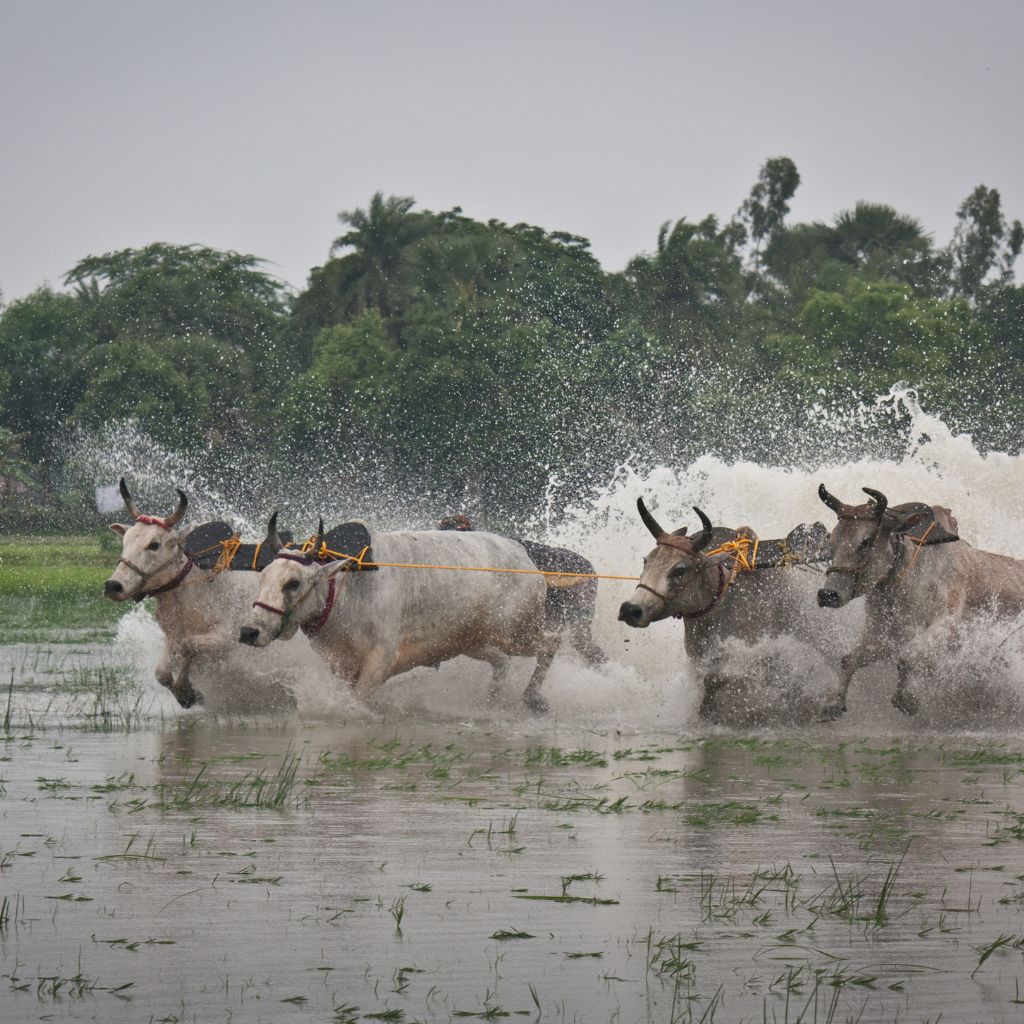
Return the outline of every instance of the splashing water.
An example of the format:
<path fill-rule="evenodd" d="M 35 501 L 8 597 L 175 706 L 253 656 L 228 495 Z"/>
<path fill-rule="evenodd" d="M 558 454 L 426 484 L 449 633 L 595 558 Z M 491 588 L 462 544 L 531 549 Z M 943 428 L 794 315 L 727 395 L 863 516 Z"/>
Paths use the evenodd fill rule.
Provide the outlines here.
<path fill-rule="evenodd" d="M 815 493 L 821 481 L 843 501 L 858 502 L 865 485 L 885 492 L 892 503 L 921 500 L 950 507 L 959 520 L 961 536 L 972 545 L 1018 557 L 1018 498 L 1024 491 L 1024 457 L 995 451 L 982 454 L 967 434 L 954 434 L 941 419 L 924 411 L 914 390 L 900 384 L 872 404 L 840 413 L 820 405 L 807 410 L 804 430 L 816 436 L 813 461 L 805 452 L 779 453 L 771 462 L 729 461 L 707 452 L 678 467 L 627 461 L 585 500 L 559 501 L 560 480 L 553 474 L 537 517 L 522 524 L 523 532 L 540 540 L 570 547 L 588 556 L 599 572 L 636 576 L 652 543 L 634 508 L 640 494 L 667 528 L 697 524 L 690 506 L 700 505 L 717 525 L 750 525 L 762 538 L 783 536 L 800 522 L 834 522 Z M 434 507 L 433 497 L 378 478 L 371 503 L 349 474 L 321 466 L 317 484 L 301 474 L 271 470 L 255 456 L 233 454 L 225 467 L 212 452 L 189 458 L 161 447 L 138 431 L 122 427 L 79 439 L 71 462 L 76 480 L 106 483 L 127 472 L 144 508 L 172 502 L 172 486 L 181 486 L 190 495 L 192 521 L 222 516 L 256 537 L 272 507 L 285 507 L 300 534 L 321 510 L 328 522 L 359 516 L 379 529 L 424 528 L 450 509 Z M 666 621 L 639 632 L 617 622 L 618 605 L 633 591 L 629 581 L 601 581 L 594 634 L 612 659 L 602 670 L 586 669 L 571 652 L 558 656 L 546 685 L 555 716 L 603 727 L 673 731 L 693 726 L 698 687 L 684 653 L 682 623 Z M 1024 623 L 1003 620 L 976 626 L 920 690 L 922 712 L 914 727 L 888 706 L 896 678 L 891 665 L 860 671 L 853 681 L 847 728 L 895 730 L 1024 723 Z M 730 722 L 808 722 L 833 671 L 837 652 L 817 652 L 788 639 L 733 651 L 750 688 L 734 698 Z M 484 665 L 461 658 L 437 670 L 417 670 L 387 684 L 383 714 L 495 719 L 495 711 L 485 705 L 489 674 Z M 303 715 L 360 714 L 309 650 L 256 654 L 240 678 L 287 678 Z M 147 651 L 155 639 L 156 624 L 139 612 L 123 621 L 118 641 Z M 509 726 L 528 721 L 516 701 L 531 667 L 525 660 L 510 677 L 508 706 L 497 711 Z M 855 601 L 844 627 L 844 650 L 853 646 L 863 615 L 863 601 Z M 505 510 L 493 509 L 490 519 L 502 523 Z M 139 631 L 150 633 L 148 642 L 138 643 Z M 923 666 L 929 652 L 914 652 Z"/>

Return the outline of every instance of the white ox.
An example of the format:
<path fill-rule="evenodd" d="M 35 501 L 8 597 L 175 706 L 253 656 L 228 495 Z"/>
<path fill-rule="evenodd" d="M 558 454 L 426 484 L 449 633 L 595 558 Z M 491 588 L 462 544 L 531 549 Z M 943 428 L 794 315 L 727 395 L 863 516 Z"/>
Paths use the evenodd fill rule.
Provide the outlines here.
<path fill-rule="evenodd" d="M 143 515 L 122 478 L 119 487 L 126 506 L 135 521 L 134 525 L 111 524 L 110 529 L 122 537 L 122 554 L 114 571 L 104 584 L 104 596 L 115 601 L 140 600 L 152 595 L 156 604 L 155 616 L 166 640 L 155 674 L 158 682 L 169 689 L 182 707 L 189 708 L 203 699 L 190 682 L 190 673 L 195 658 L 222 656 L 234 648 L 235 634 L 258 591 L 258 574 L 254 572 L 223 572 L 213 576 L 194 567 L 184 547 L 189 531 L 176 528 L 187 510 L 187 497 L 178 489 L 179 503 L 172 515 L 161 517 Z"/>
<path fill-rule="evenodd" d="M 523 696 L 528 708 L 539 713 L 548 709 L 540 688 L 558 646 L 559 634 L 544 632 L 546 584 L 520 543 L 485 532 L 412 531 L 371 533 L 373 562 L 479 567 L 519 570 L 507 573 L 388 567 L 372 572 L 360 571 L 344 560 L 323 563 L 284 549 L 276 529 L 276 513 L 271 517 L 266 541 L 279 555 L 261 572 L 258 598 L 238 640 L 260 648 L 277 639 L 290 640 L 301 627 L 334 673 L 352 686 L 354 697 L 367 702 L 387 679 L 418 666 L 432 667 L 463 654 L 493 666 L 492 698 L 508 670 L 510 656 L 536 657 L 538 662 Z M 321 550 L 322 521 L 313 551 Z"/>

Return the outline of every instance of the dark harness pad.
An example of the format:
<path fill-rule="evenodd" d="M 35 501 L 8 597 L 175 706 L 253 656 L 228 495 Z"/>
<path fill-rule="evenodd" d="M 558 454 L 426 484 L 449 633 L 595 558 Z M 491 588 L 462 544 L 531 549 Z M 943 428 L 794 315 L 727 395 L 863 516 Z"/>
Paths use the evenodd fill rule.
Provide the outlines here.
<path fill-rule="evenodd" d="M 592 617 L 597 594 L 597 580 L 590 576 L 545 576 L 545 628 L 549 630 L 560 630 L 575 622 L 589 622 Z M 568 549 L 554 547 L 517 537 L 509 538 L 523 547 L 536 568 L 544 572 L 592 574 L 594 570 L 592 563 L 583 556 Z"/>
<path fill-rule="evenodd" d="M 340 556 L 350 556 L 355 560 L 366 549 L 363 558 L 364 562 L 372 562 L 374 557 L 371 545 L 371 536 L 366 526 L 362 522 L 348 521 L 333 528 L 322 538 L 328 550 L 338 553 L 327 557 L 326 561 L 331 562 L 338 561 Z M 358 571 L 376 571 L 379 567 L 375 565 L 363 565 Z M 354 560 L 351 567 L 356 567 Z"/>
<path fill-rule="evenodd" d="M 595 571 L 592 563 L 581 555 L 568 549 L 549 546 L 521 538 L 510 538 L 523 547 L 536 568 L 541 571 L 555 573 L 563 572 L 578 574 L 591 574 Z M 574 586 L 587 582 L 587 578 L 550 576 L 544 579 L 549 587 L 565 588 Z"/>
<path fill-rule="evenodd" d="M 922 517 L 910 530 L 901 531 L 902 535 L 919 542 L 923 541 L 926 546 L 954 542 L 960 539 L 958 534 L 949 532 L 936 517 L 933 507 L 922 502 L 912 502 L 895 506 L 888 511 L 894 513 L 901 519 L 918 514 Z M 954 528 L 956 528 L 956 520 L 950 512 L 949 517 Z"/>
<path fill-rule="evenodd" d="M 197 567 L 208 570 L 212 569 L 219 563 L 223 550 L 224 543 L 236 537 L 235 531 L 226 523 L 221 521 L 215 521 L 198 525 L 190 531 L 185 540 L 185 550 L 192 558 Z M 252 543 L 241 545 L 233 556 L 227 568 L 236 571 L 244 570 L 259 571 L 273 560 L 274 554 L 270 547 Z M 292 534 L 286 531 L 278 534 L 286 544 L 292 540 Z"/>
<path fill-rule="evenodd" d="M 235 554 L 230 563 L 229 568 L 234 571 L 261 571 L 276 558 L 273 548 L 260 542 L 259 544 L 243 543 Z M 279 531 L 278 537 L 286 544 L 292 543 L 293 535 L 290 531 Z"/>
<path fill-rule="evenodd" d="M 784 539 L 762 541 L 758 550 L 757 568 L 775 568 L 798 564 L 829 562 L 833 556 L 830 534 L 827 528 L 820 521 L 812 524 L 801 524 L 794 528 Z"/>
<path fill-rule="evenodd" d="M 219 559 L 222 552 L 222 544 L 235 536 L 235 531 L 224 521 L 215 521 L 197 525 L 186 535 L 184 549 L 193 559 L 196 566 L 203 569 L 212 569 Z"/>

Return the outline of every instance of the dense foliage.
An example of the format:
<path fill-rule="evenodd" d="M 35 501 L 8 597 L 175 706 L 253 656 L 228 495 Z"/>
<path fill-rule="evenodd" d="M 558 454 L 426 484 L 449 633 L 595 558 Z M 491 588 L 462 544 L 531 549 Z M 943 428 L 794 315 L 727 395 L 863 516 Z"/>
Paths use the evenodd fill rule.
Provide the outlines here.
<path fill-rule="evenodd" d="M 980 185 L 960 206 L 954 238 L 939 248 L 916 221 L 883 204 L 862 202 L 826 223 L 788 223 L 786 217 L 801 179 L 791 159 L 769 159 L 732 220 L 668 221 L 651 247 L 616 274 L 603 271 L 583 238 L 526 225 L 475 221 L 456 209 L 439 213 L 416 209 L 412 198 L 373 195 L 368 207 L 339 214 L 343 230 L 301 294 L 289 294 L 255 256 L 164 244 L 85 258 L 67 273 L 64 291 L 43 288 L 0 311 L 0 477 L 43 486 L 60 462 L 54 438 L 69 429 L 133 419 L 153 436 L 181 450 L 246 449 L 267 461 L 315 463 L 323 451 L 382 469 L 449 502 L 523 508 L 536 501 L 552 475 L 581 489 L 626 456 L 683 458 L 709 448 L 731 456 L 769 457 L 788 423 L 796 432 L 810 403 L 869 400 L 902 379 L 922 389 L 933 409 L 991 443 L 1014 446 L 1024 392 L 1024 289 L 1014 284 L 1013 265 L 1024 243 L 1022 224 L 1006 220 L 997 191 Z"/>

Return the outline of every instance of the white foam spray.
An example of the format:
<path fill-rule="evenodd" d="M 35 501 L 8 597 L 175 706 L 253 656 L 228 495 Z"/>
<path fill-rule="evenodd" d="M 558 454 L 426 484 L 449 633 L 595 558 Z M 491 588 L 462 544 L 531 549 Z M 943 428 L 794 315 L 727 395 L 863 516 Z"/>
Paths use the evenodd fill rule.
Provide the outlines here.
<path fill-rule="evenodd" d="M 864 485 L 885 492 L 893 504 L 917 500 L 949 506 L 959 519 L 961 536 L 974 546 L 1020 556 L 1019 505 L 1024 489 L 1024 456 L 979 451 L 968 434 L 954 434 L 941 419 L 924 411 L 914 390 L 899 385 L 876 403 L 839 415 L 820 406 L 808 410 L 806 427 L 821 435 L 817 450 L 829 453 L 810 462 L 804 456 L 758 463 L 704 454 L 685 465 L 644 467 L 627 461 L 588 499 L 560 507 L 556 479 L 529 530 L 537 539 L 573 548 L 589 557 L 599 572 L 637 576 L 651 540 L 636 514 L 635 499 L 642 495 L 665 526 L 698 525 L 690 507 L 698 504 L 717 525 L 751 525 L 762 538 L 783 536 L 800 522 L 833 521 L 815 493 L 821 481 L 843 501 L 859 502 Z M 679 731 L 696 727 L 697 686 L 683 650 L 683 624 L 669 620 L 639 632 L 617 622 L 618 605 L 633 591 L 629 581 L 601 581 L 594 634 L 612 660 L 600 670 L 585 667 L 572 652 L 558 655 L 546 685 L 554 720 L 619 731 Z M 1024 725 L 1024 624 L 1004 620 L 975 628 L 920 692 L 922 711 L 913 727 L 888 705 L 895 677 L 891 665 L 858 673 L 851 689 L 851 712 L 843 728 L 893 730 Z M 266 693 L 291 691 L 300 715 L 317 718 L 365 716 L 301 639 L 263 652 L 241 651 L 208 687 L 217 710 L 271 710 L 278 707 Z M 385 719 L 425 716 L 529 728 L 530 720 L 517 701 L 532 664 L 523 660 L 508 680 L 508 700 L 496 709 L 486 704 L 490 669 L 462 657 L 435 670 L 416 670 L 386 685 L 378 713 Z M 787 641 L 732 652 L 751 685 L 730 697 L 730 722 L 740 725 L 811 722 L 834 655 Z M 241 511 L 212 472 L 197 473 L 186 461 L 134 433 L 115 445 L 109 437 L 81 446 L 81 469 L 105 481 L 129 470 L 142 485 L 166 492 L 174 485 L 187 487 L 197 519 L 218 515 L 257 531 L 261 518 L 258 486 Z M 143 610 L 123 619 L 116 643 L 137 649 L 140 671 L 150 678 L 156 657 L 158 628 Z M 409 521 L 407 494 L 398 515 L 390 501 L 357 511 L 377 528 L 394 528 Z M 894 455 L 869 455 L 872 434 L 884 427 L 904 441 Z M 337 508 L 337 495 L 315 493 L 295 499 L 312 507 Z M 281 482 L 263 489 L 280 492 Z"/>

